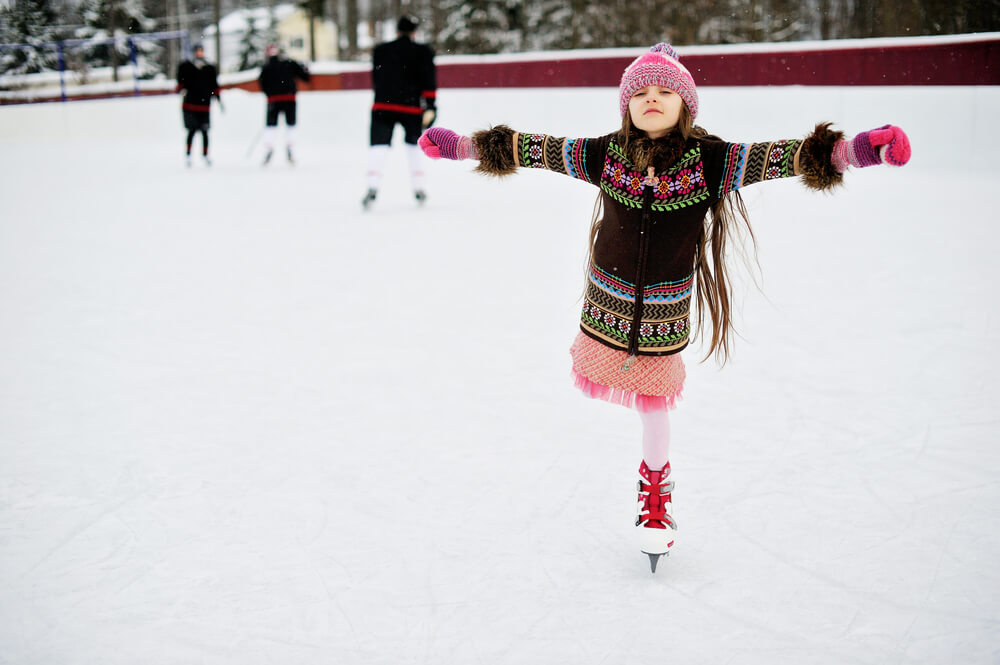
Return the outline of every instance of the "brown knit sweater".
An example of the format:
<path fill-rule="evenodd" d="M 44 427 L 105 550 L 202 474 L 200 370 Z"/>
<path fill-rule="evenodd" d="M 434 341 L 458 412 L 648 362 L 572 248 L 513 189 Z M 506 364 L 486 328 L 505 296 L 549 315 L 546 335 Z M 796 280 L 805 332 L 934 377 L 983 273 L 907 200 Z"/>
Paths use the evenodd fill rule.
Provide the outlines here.
<path fill-rule="evenodd" d="M 805 186 L 822 191 L 840 184 L 842 177 L 829 162 L 834 142 L 843 135 L 823 122 L 808 137 L 764 143 L 730 143 L 718 139 L 666 137 L 651 147 L 661 158 L 652 160 L 654 176 L 648 177 L 648 170 L 634 164 L 620 145 L 618 132 L 597 138 L 572 139 L 517 132 L 504 125 L 476 133 L 472 138 L 481 159 L 477 171 L 496 176 L 512 174 L 518 167 L 547 169 L 585 181 L 601 188 L 604 216 L 595 244 L 581 320 L 582 332 L 610 347 L 644 355 L 666 355 L 679 352 L 688 344 L 690 333 L 690 309 L 696 248 L 711 204 L 746 185 L 779 178 L 802 176 Z"/>

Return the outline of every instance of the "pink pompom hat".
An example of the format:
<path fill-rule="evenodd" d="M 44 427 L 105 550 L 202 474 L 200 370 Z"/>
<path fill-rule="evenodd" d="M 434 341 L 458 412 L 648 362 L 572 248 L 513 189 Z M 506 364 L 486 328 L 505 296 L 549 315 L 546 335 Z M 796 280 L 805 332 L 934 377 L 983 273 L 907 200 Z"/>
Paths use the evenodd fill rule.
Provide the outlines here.
<path fill-rule="evenodd" d="M 662 42 L 654 46 L 647 52 L 635 59 L 624 71 L 619 88 L 620 100 L 620 110 L 623 118 L 628 111 L 629 100 L 635 91 L 651 85 L 660 85 L 675 91 L 685 101 L 693 120 L 698 114 L 698 97 L 694 80 L 687 68 L 681 63 L 678 55 L 669 44 Z"/>

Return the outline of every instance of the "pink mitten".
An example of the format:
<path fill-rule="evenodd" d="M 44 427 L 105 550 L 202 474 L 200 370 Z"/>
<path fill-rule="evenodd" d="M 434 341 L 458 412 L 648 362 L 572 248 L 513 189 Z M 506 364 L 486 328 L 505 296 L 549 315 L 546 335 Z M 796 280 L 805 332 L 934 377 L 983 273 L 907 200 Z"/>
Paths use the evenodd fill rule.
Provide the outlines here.
<path fill-rule="evenodd" d="M 839 140 L 834 146 L 831 160 L 836 169 L 842 173 L 848 166 L 865 167 L 884 163 L 894 166 L 902 166 L 909 161 L 911 153 L 910 144 L 907 136 L 901 128 L 891 125 L 886 125 L 879 128 L 863 132 L 849 140 Z"/>
<path fill-rule="evenodd" d="M 430 128 L 418 140 L 418 144 L 425 154 L 432 159 L 444 158 L 453 160 L 478 159 L 479 156 L 472 141 L 469 137 L 459 135 L 453 131 L 443 128 Z"/>
<path fill-rule="evenodd" d="M 911 154 L 910 144 L 907 136 L 903 130 L 896 126 L 890 125 L 881 129 L 872 131 L 871 138 L 873 146 L 877 147 L 884 163 L 894 166 L 903 166 L 909 161 Z"/>

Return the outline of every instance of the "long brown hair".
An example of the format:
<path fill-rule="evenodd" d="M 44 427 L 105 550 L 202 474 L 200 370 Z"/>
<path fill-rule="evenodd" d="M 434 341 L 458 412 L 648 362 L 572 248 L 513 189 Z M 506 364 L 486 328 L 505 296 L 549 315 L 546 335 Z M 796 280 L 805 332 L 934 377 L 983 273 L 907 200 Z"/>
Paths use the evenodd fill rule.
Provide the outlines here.
<path fill-rule="evenodd" d="M 737 190 L 716 201 L 711 207 L 698 238 L 695 256 L 695 304 L 697 312 L 695 322 L 695 334 L 700 337 L 704 330 L 706 310 L 711 321 L 711 338 L 703 362 L 714 354 L 720 365 L 724 365 L 730 354 L 732 341 L 730 336 L 735 333 L 732 314 L 733 290 L 726 263 L 730 240 L 741 240 L 741 232 L 745 230 L 756 258 L 757 245 L 741 195 Z M 650 166 L 666 167 L 678 158 L 688 139 L 692 137 L 718 139 L 699 126 L 695 126 L 687 106 L 682 105 L 678 126 L 665 137 L 655 140 L 650 139 L 634 125 L 628 112 L 624 115 L 618 141 L 637 170 L 644 172 Z M 599 195 L 594 208 L 590 232 L 587 266 L 589 271 L 595 244 L 603 219 L 602 197 Z"/>

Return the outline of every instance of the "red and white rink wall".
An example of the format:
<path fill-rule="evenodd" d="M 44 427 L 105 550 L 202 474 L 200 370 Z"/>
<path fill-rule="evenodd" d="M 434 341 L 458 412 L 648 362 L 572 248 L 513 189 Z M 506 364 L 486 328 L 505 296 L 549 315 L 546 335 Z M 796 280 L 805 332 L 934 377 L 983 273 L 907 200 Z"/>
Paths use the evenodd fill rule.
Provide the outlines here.
<path fill-rule="evenodd" d="M 1000 32 L 960 35 L 703 46 L 677 46 L 679 55 L 700 86 L 1000 86 Z M 632 48 L 554 51 L 530 53 L 468 56 L 437 55 L 439 89 L 566 87 L 616 87 L 625 66 L 646 49 Z M 371 86 L 370 62 L 318 62 L 310 65 L 314 80 L 301 86 L 301 91 L 369 90 Z M 137 96 L 174 93 L 174 81 L 163 79 L 151 81 L 126 81 L 113 85 L 73 85 L 68 81 L 66 100 Z M 61 101 L 59 89 L 0 91 L 0 104 Z M 257 70 L 220 75 L 222 87 L 258 92 Z"/>
<path fill-rule="evenodd" d="M 893 38 L 711 46 L 677 46 L 680 58 L 700 86 L 816 85 L 823 86 L 945 85 L 1000 85 L 1000 32 L 938 37 Z M 439 88 L 524 87 L 588 87 L 617 86 L 623 70 L 644 48 L 625 48 L 479 56 L 437 56 Z M 315 78 L 309 89 L 336 90 L 370 89 L 370 66 L 364 65 L 347 70 L 332 63 L 316 63 L 313 67 Z M 256 89 L 255 80 L 235 84 L 246 89 Z"/>

